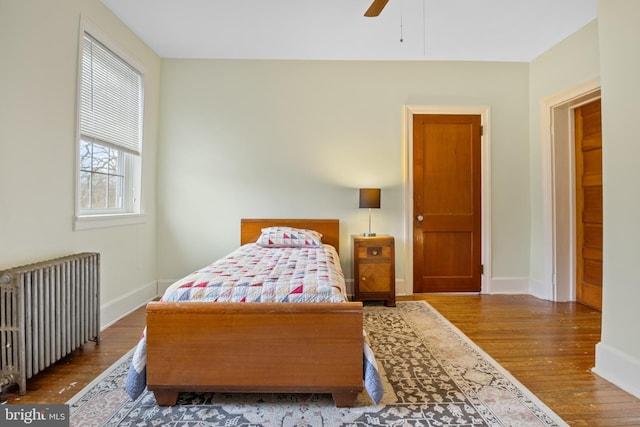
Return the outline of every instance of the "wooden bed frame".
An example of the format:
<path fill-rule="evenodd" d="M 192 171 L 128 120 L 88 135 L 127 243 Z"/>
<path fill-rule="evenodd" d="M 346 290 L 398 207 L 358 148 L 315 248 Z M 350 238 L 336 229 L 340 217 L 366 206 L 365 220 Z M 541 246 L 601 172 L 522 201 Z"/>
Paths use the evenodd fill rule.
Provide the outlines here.
<path fill-rule="evenodd" d="M 180 391 L 322 393 L 331 393 L 337 406 L 353 406 L 358 394 L 363 388 L 363 311 L 361 302 L 331 303 L 282 303 L 150 302 L 147 306 L 147 388 L 153 391 L 159 406 L 175 405 Z M 241 224 L 241 243 L 255 242 L 265 226 L 283 225 L 316 230 L 323 234 L 323 241 L 333 245 L 337 250 L 339 246 L 339 220 L 242 219 Z"/>

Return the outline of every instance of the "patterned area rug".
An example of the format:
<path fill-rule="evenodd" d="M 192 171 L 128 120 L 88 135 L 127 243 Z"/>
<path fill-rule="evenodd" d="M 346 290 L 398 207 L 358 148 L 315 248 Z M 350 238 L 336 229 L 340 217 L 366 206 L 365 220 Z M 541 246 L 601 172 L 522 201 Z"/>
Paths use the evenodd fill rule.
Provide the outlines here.
<path fill-rule="evenodd" d="M 364 324 L 373 350 L 376 356 L 385 384 L 385 394 L 381 403 L 375 406 L 364 391 L 358 398 L 357 405 L 352 408 L 336 408 L 330 395 L 312 394 L 181 393 L 177 405 L 173 407 L 158 407 L 152 393 L 146 391 L 135 401 L 130 401 L 123 389 L 132 353 L 127 355 L 69 401 L 72 426 L 247 426 L 290 427 L 349 426 L 568 426 L 560 418 L 449 322 L 424 301 L 398 302 L 398 307 L 365 306 Z"/>

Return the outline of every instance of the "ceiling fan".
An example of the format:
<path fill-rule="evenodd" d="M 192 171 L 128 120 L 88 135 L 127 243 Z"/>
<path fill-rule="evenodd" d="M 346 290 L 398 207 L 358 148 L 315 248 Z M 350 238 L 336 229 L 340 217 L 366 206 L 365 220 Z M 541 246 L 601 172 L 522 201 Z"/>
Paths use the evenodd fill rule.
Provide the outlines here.
<path fill-rule="evenodd" d="M 373 0 L 373 2 L 363 16 L 368 17 L 377 17 L 385 7 L 389 0 Z"/>

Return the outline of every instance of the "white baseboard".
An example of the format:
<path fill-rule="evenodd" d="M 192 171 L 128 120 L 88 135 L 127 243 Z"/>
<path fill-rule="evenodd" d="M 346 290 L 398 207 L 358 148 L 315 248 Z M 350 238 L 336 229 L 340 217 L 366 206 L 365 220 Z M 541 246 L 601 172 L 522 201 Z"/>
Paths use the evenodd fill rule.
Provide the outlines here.
<path fill-rule="evenodd" d="M 599 342 L 596 346 L 596 366 L 591 370 L 596 374 L 636 397 L 640 399 L 640 360 L 636 359 L 605 343 Z"/>
<path fill-rule="evenodd" d="M 413 293 L 413 289 L 411 288 L 407 289 L 408 286 L 412 286 L 412 284 L 407 283 L 404 279 L 398 278 L 395 279 L 396 287 L 396 296 L 403 296 L 412 295 Z"/>
<path fill-rule="evenodd" d="M 353 297 L 354 293 L 354 279 L 345 279 L 345 284 L 346 292 L 348 296 Z"/>
<path fill-rule="evenodd" d="M 162 280 L 158 280 L 157 284 L 158 292 L 158 296 L 162 296 L 169 286 L 170 286 L 178 280 L 179 279 L 166 279 Z"/>
<path fill-rule="evenodd" d="M 533 279 L 529 279 L 529 289 L 527 293 L 538 298 L 546 300 L 553 300 L 554 296 L 553 295 L 553 290 L 551 286 L 539 280 Z"/>
<path fill-rule="evenodd" d="M 483 293 L 490 294 L 530 294 L 529 283 L 529 277 L 494 277 L 489 280 L 488 289 L 483 289 Z"/>
<path fill-rule="evenodd" d="M 152 281 L 147 284 L 101 306 L 101 330 L 103 330 L 128 314 L 132 312 L 153 299 L 158 295 L 158 285 L 156 281 Z"/>

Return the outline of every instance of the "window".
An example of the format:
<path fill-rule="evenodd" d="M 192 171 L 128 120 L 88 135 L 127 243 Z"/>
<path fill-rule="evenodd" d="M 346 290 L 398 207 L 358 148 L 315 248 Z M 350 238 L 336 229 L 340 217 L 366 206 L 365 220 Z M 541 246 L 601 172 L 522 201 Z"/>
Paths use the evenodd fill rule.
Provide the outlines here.
<path fill-rule="evenodd" d="M 124 201 L 131 198 L 126 194 L 124 187 L 126 173 L 125 164 L 125 152 L 96 142 L 93 138 L 81 137 L 80 144 L 80 195 L 79 204 L 81 211 L 86 212 L 94 211 L 94 212 L 110 210 L 121 212 L 127 212 Z"/>
<path fill-rule="evenodd" d="M 78 206 L 78 217 L 121 214 L 136 214 L 140 212 L 140 175 L 142 128 L 143 82 L 141 73 L 104 45 L 85 32 L 82 43 L 79 120 L 80 124 L 79 147 L 79 166 L 77 200 Z"/>

